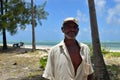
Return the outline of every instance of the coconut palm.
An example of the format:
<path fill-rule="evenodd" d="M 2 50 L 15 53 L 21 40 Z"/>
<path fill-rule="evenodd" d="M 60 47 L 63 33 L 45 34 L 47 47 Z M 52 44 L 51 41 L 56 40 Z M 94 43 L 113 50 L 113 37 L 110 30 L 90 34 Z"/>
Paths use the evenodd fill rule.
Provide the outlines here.
<path fill-rule="evenodd" d="M 0 32 L 2 33 L 3 37 L 3 48 L 4 50 L 7 49 L 7 44 L 6 35 L 6 31 L 10 33 L 12 35 L 14 35 L 18 30 L 19 29 L 25 30 L 24 29 L 26 28 L 26 24 L 30 24 L 32 20 L 31 13 L 31 8 L 30 3 L 23 2 L 25 1 L 23 0 L 8 0 L 8 2 L 4 0 L 0 0 L 1 8 L 0 7 L 1 12 L 0 17 Z M 40 24 L 41 25 L 42 25 L 41 22 L 42 19 L 47 19 L 47 16 L 48 14 L 44 9 L 46 2 L 43 5 L 39 6 L 34 6 L 34 14 L 35 12 L 34 18 L 35 16 L 34 23 L 36 27 L 37 24 L 37 20 Z"/>
<path fill-rule="evenodd" d="M 7 49 L 6 36 L 5 38 L 6 33 L 6 29 L 4 28 L 2 29 L 3 39 L 3 50 L 6 49 Z M 0 0 L 1 6 L 1 14 L 2 16 L 4 11 L 3 10 L 3 0 Z M 7 0 L 6 1 L 7 3 Z M 6 10 L 5 11 L 6 13 Z"/>
<path fill-rule="evenodd" d="M 31 0 L 31 5 L 32 19 L 32 23 L 31 21 L 32 25 L 32 50 L 34 51 L 36 49 L 35 36 L 35 29 L 34 29 L 37 23 L 36 24 L 37 20 L 39 24 L 42 25 L 41 19 L 47 19 L 47 16 L 50 14 L 44 10 L 45 6 L 47 2 L 46 0 L 42 5 L 38 6 L 34 6 L 34 4 L 33 0 Z M 34 14 L 35 14 L 35 15 L 34 16 Z"/>
<path fill-rule="evenodd" d="M 33 0 L 31 0 L 31 6 L 32 10 L 31 8 L 32 14 L 32 50 L 34 51 L 36 49 L 35 42 L 35 33 L 34 26 L 35 28 L 34 16 L 34 11 Z"/>
<path fill-rule="evenodd" d="M 96 16 L 96 12 L 95 7 L 94 0 L 88 0 L 89 8 L 90 19 L 91 27 L 92 42 L 93 46 L 93 58 L 94 62 L 93 60 L 94 65 L 95 75 L 97 79 L 98 80 L 110 80 L 106 67 L 106 66 L 104 62 L 103 56 L 101 50 L 100 42 L 99 37 L 98 28 Z"/>
<path fill-rule="evenodd" d="M 17 32 L 17 28 L 20 27 L 21 29 L 26 28 L 22 26 L 25 26 L 26 23 L 29 23 L 28 17 L 30 14 L 29 9 L 25 8 L 25 3 L 20 1 L 21 0 L 8 0 L 10 1 L 6 0 L 0 0 L 1 2 L 1 7 L 0 22 L 0 32 L 2 33 L 3 39 L 3 50 L 6 50 L 7 49 L 7 45 L 6 32 L 7 31 L 12 35 L 13 35 Z"/>

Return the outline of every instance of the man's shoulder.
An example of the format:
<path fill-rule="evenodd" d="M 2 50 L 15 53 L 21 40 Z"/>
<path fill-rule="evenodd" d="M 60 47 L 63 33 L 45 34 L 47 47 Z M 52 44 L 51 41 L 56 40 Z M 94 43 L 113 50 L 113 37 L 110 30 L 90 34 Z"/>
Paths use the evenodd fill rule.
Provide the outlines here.
<path fill-rule="evenodd" d="M 90 50 L 89 46 L 87 44 L 80 42 L 79 44 L 81 48 L 82 49 L 86 50 Z"/>
<path fill-rule="evenodd" d="M 84 43 L 80 42 L 79 41 L 79 45 L 82 47 L 88 47 L 88 45 Z"/>
<path fill-rule="evenodd" d="M 58 50 L 59 49 L 61 45 L 63 45 L 62 41 L 58 43 L 52 47 L 51 46 L 51 50 Z"/>

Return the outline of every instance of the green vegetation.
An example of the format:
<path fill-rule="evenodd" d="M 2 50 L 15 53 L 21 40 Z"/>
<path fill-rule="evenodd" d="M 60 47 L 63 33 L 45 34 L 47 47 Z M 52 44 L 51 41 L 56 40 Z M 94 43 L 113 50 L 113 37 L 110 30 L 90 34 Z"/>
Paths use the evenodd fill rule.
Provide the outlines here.
<path fill-rule="evenodd" d="M 112 52 L 106 51 L 103 47 L 102 49 L 102 53 L 105 58 L 116 57 L 120 57 L 120 52 Z M 45 68 L 47 60 L 47 56 L 44 57 L 43 57 L 40 59 L 40 63 L 42 68 Z M 91 48 L 90 46 L 91 58 L 93 58 L 92 50 L 92 46 Z"/>
<path fill-rule="evenodd" d="M 28 51 L 27 54 L 37 54 L 35 55 L 39 54 L 39 50 L 35 50 L 34 53 L 33 53 L 32 49 L 29 53 Z"/>
<path fill-rule="evenodd" d="M 32 24 L 31 21 L 32 21 L 31 10 L 31 3 L 26 2 L 23 0 L 11 0 L 7 1 L 9 0 L 4 1 L 6 0 L 1 0 L 0 3 L 1 1 L 1 5 L 0 12 L 1 10 L 0 19 L 0 33 L 2 33 L 3 37 L 3 50 L 6 50 L 7 48 L 6 31 L 10 33 L 11 35 L 15 35 L 18 31 L 19 29 L 24 30 L 25 30 L 27 25 Z M 46 0 L 43 4 L 38 6 L 39 5 L 34 5 L 34 15 L 35 13 L 34 18 L 35 25 L 36 27 L 38 22 L 41 26 L 42 24 L 41 20 L 46 19 L 48 18 L 46 17 L 50 14 L 49 13 L 45 11 Z"/>
<path fill-rule="evenodd" d="M 40 59 L 41 68 L 45 69 L 46 64 L 47 62 L 47 58 L 49 57 L 46 56 L 41 58 Z"/>
<path fill-rule="evenodd" d="M 106 66 L 109 73 L 110 79 L 113 80 L 119 80 L 120 78 L 120 68 L 118 67 L 120 67 L 118 63 L 115 63 L 117 62 L 113 60 L 113 58 L 118 59 L 120 56 L 120 52 L 114 52 L 106 51 L 105 48 L 102 48 L 102 50 L 103 56 L 107 59 L 111 59 L 112 57 L 111 64 L 107 64 Z"/>
<path fill-rule="evenodd" d="M 114 65 L 107 65 L 107 68 L 113 71 L 120 71 L 118 68 L 118 66 Z"/>
<path fill-rule="evenodd" d="M 109 73 L 110 79 L 113 80 L 119 80 L 120 78 L 120 69 L 119 66 L 120 68 L 119 64 L 115 63 L 117 62 L 112 59 L 110 58 L 112 58 L 116 59 L 120 57 L 120 52 L 114 52 L 106 51 L 105 48 L 102 48 L 102 53 L 105 58 L 109 60 L 109 59 L 113 60 L 109 62 L 111 63 L 106 65 L 106 66 Z M 45 69 L 46 64 L 47 62 L 47 58 L 49 57 L 46 56 L 41 58 L 40 57 L 40 62 L 41 68 Z M 90 47 L 91 57 L 93 60 L 92 48 L 93 47 Z M 95 78 L 94 80 L 96 80 Z M 112 61 L 113 61 L 113 62 L 112 63 Z"/>
<path fill-rule="evenodd" d="M 109 75 L 111 79 L 112 80 L 120 80 L 120 69 L 118 65 L 111 64 L 113 65 L 107 65 L 107 70 L 108 68 Z"/>
<path fill-rule="evenodd" d="M 120 57 L 120 52 L 109 52 L 105 54 L 106 59 L 107 58 L 114 57 Z"/>
<path fill-rule="evenodd" d="M 108 50 L 107 50 L 103 47 L 101 47 L 101 49 L 103 56 L 110 58 L 111 57 L 120 57 L 120 52 L 111 52 Z M 93 55 L 93 49 L 91 45 L 88 45 L 90 49 L 91 58 Z"/>

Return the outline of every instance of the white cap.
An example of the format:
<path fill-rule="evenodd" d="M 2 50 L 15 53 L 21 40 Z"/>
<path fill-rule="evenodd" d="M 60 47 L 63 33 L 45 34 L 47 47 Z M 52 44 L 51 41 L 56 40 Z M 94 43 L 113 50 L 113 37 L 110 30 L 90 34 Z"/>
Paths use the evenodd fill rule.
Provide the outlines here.
<path fill-rule="evenodd" d="M 65 23 L 69 21 L 71 21 L 78 25 L 78 20 L 77 19 L 72 17 L 67 17 L 69 18 L 64 19 L 63 24 L 64 26 L 64 22 Z"/>

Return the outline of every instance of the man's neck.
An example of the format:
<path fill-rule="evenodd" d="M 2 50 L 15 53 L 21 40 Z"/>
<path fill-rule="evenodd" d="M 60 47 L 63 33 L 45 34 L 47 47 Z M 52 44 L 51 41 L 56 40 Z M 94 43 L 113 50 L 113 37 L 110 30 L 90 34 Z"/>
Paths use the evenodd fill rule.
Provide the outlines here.
<path fill-rule="evenodd" d="M 75 39 L 67 39 L 65 38 L 64 40 L 65 44 L 69 46 L 74 45 L 78 44 L 77 43 L 77 40 Z"/>

